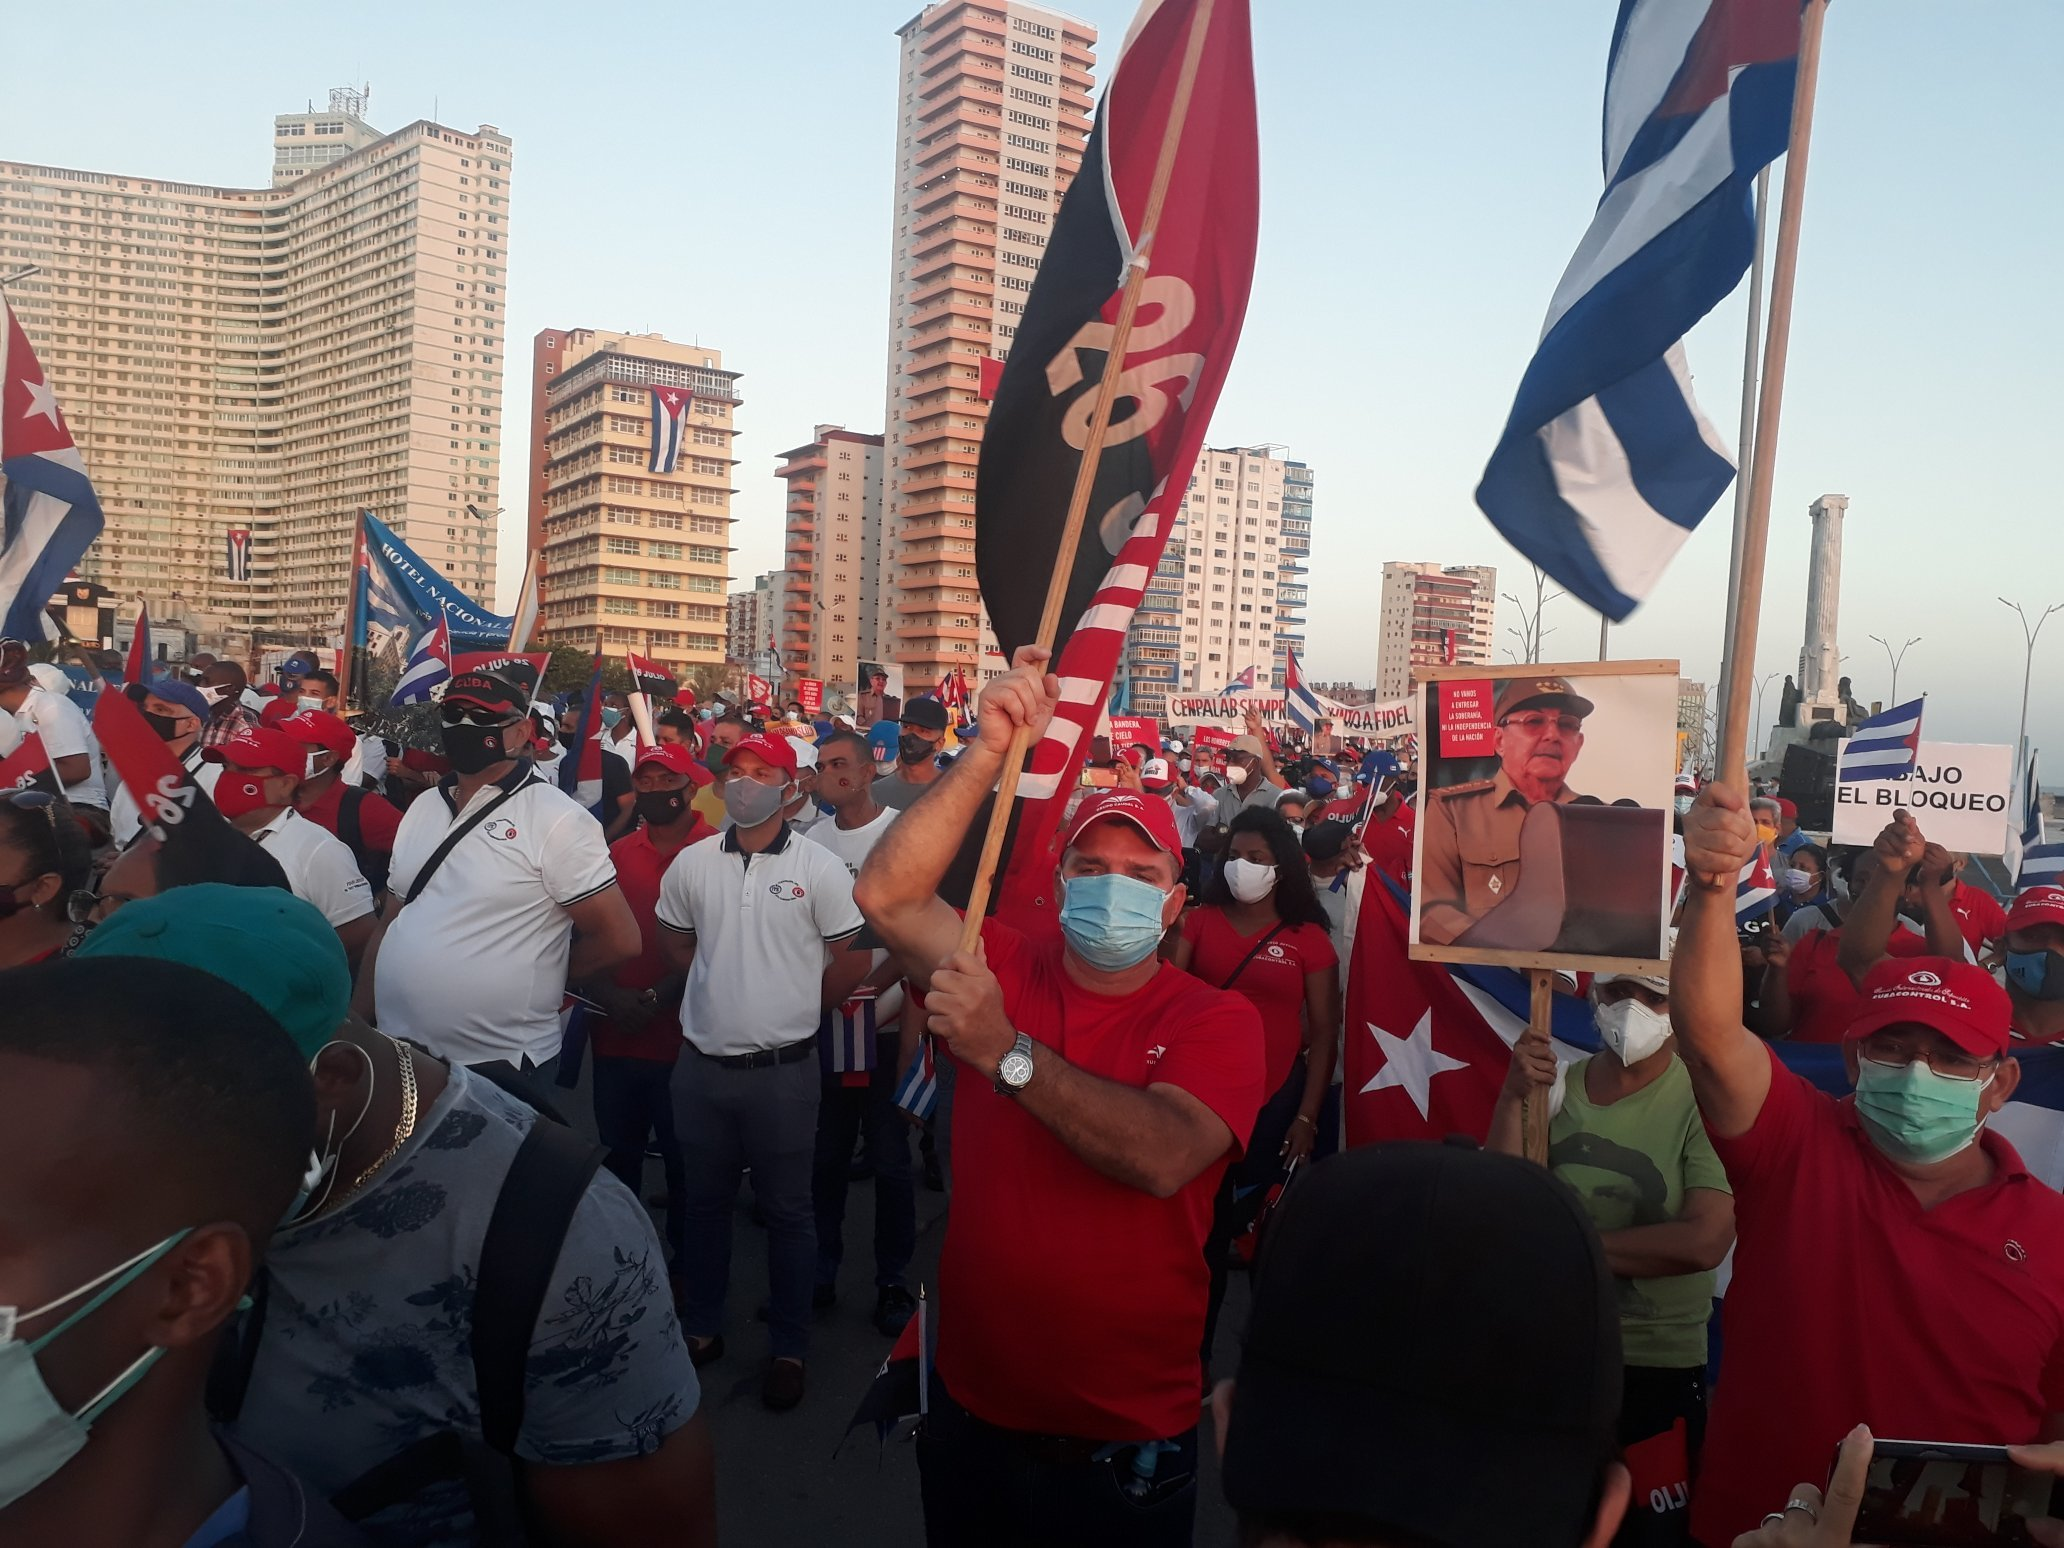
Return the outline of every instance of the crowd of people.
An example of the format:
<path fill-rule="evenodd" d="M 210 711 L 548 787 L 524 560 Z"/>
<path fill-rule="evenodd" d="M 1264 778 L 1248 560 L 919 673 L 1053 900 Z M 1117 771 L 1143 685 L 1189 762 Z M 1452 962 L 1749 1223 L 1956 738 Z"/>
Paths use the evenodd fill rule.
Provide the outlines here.
<path fill-rule="evenodd" d="M 203 657 L 126 686 L 110 661 L 47 664 L 0 645 L 0 753 L 36 734 L 49 768 L 0 802 L 0 1541 L 186 1546 L 713 1543 L 716 1464 L 700 1373 L 743 1364 L 772 1412 L 855 1397 L 809 1385 L 811 1329 L 865 1273 L 885 1357 L 911 1332 L 919 1186 L 948 1193 L 916 1462 L 932 1545 L 1189 1545 L 1208 1447 L 1245 1544 L 1273 1547 L 1849 1543 L 1876 1435 L 2008 1446 L 2025 1469 L 2064 1475 L 2064 1204 L 1988 1122 L 2017 1090 L 2020 1051 L 2064 1034 L 2064 888 L 2035 888 L 2002 907 L 1902 812 L 1868 850 L 1816 844 L 1787 803 L 1721 782 L 1679 791 L 1683 894 L 1669 968 L 1577 979 L 1600 1050 L 1565 1064 L 1543 1031 L 1518 1037 L 1487 1133 L 1341 1150 L 1343 989 L 1366 885 L 1413 885 L 1414 787 L 1388 751 L 1320 756 L 1253 717 L 1228 747 L 1096 745 L 1058 834 L 1053 929 L 968 922 L 942 892 L 1017 734 L 1041 732 L 1059 699 L 1043 653 L 1027 649 L 964 716 L 936 696 L 874 699 L 886 722 L 752 706 L 552 702 L 505 674 L 460 671 L 438 699 L 434 748 L 361 735 L 315 657 L 298 653 L 258 687 L 238 662 Z M 101 752 L 107 714 L 134 715 L 214 821 L 172 821 Z M 765 1347 L 729 1292 L 742 1193 L 765 1232 Z M 1738 929 L 1735 881 L 1763 847 L 1782 894 L 1772 929 Z M 1837 1045 L 1854 1094 L 1837 1101 L 1777 1058 L 1782 1043 Z M 586 723 L 601 727 L 603 781 L 591 806 L 557 776 Z M 872 1240 L 849 1270 L 845 1223 L 855 1180 L 872 1188 Z M 1473 823 L 1558 793 L 1513 780 Z M 1561 710 L 1516 700 L 1497 711 L 1551 737 Z M 1244 1327 L 1219 1330 L 1229 1281 L 1252 1276 Z M 1545 1166 L 1525 1158 L 1533 1104 L 1549 1109 Z"/>

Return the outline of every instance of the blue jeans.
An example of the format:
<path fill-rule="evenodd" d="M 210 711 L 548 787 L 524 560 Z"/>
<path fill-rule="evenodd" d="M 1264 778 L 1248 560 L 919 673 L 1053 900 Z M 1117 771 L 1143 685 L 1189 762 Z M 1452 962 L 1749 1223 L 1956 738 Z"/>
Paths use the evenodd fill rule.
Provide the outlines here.
<path fill-rule="evenodd" d="M 677 1261 L 681 1255 L 685 1204 L 685 1177 L 676 1135 L 670 1088 L 673 1064 L 653 1059 L 596 1056 L 591 1061 L 594 1115 L 600 1141 L 608 1150 L 604 1165 L 643 1202 L 642 1183 L 648 1136 L 660 1157 L 667 1191 L 666 1228 L 668 1246 Z"/>
<path fill-rule="evenodd" d="M 849 1166 L 859 1134 L 865 1129 L 875 1188 L 874 1269 L 876 1287 L 905 1286 L 905 1273 L 914 1252 L 916 1227 L 914 1178 L 910 1152 L 910 1125 L 893 1099 L 901 1068 L 898 1039 L 888 1035 L 880 1039 L 877 1065 L 866 1086 L 846 1085 L 836 1076 L 823 1076 L 815 1145 L 812 1187 L 816 1230 L 816 1283 L 835 1285 L 843 1256 L 843 1223 L 849 1191 Z"/>
<path fill-rule="evenodd" d="M 682 1284 L 680 1318 L 685 1334 L 703 1339 L 722 1334 L 736 1200 L 743 1169 L 751 1167 L 754 1193 L 766 1221 L 770 1291 L 769 1322 L 773 1357 L 801 1359 L 806 1351 L 816 1250 L 810 1178 L 821 1081 L 815 1054 L 791 1063 L 749 1069 L 726 1067 L 685 1047 L 674 1069 L 671 1087 L 684 1173 L 684 1232 L 678 1273 Z"/>

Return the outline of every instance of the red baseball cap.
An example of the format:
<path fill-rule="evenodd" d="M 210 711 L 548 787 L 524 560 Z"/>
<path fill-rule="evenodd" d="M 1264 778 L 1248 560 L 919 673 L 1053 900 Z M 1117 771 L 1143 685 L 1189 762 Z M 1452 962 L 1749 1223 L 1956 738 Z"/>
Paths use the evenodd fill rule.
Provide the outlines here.
<path fill-rule="evenodd" d="M 744 737 L 734 744 L 727 757 L 727 766 L 741 753 L 750 753 L 779 768 L 792 777 L 798 772 L 795 752 L 785 737 L 759 732 Z"/>
<path fill-rule="evenodd" d="M 1133 825 L 1158 849 L 1181 862 L 1183 858 L 1182 846 L 1170 807 L 1165 800 L 1126 789 L 1114 789 L 1096 793 L 1083 800 L 1066 831 L 1061 848 L 1063 852 L 1074 846 L 1084 831 L 1097 822 L 1111 820 L 1124 821 Z"/>
<path fill-rule="evenodd" d="M 288 716 L 278 722 L 277 729 L 301 743 L 330 751 L 341 761 L 349 758 L 357 748 L 357 736 L 342 719 L 326 711 L 304 710 Z"/>
<path fill-rule="evenodd" d="M 660 743 L 643 746 L 636 755 L 633 769 L 641 769 L 649 765 L 658 765 L 669 772 L 688 776 L 697 786 L 707 786 L 714 777 L 689 745 L 675 743 Z"/>
<path fill-rule="evenodd" d="M 1797 817 L 1797 811 L 1796 804 L 1788 798 L 1778 797 L 1774 801 L 1781 816 L 1796 821 Z"/>
<path fill-rule="evenodd" d="M 1974 964 L 1941 957 L 1883 958 L 1868 971 L 1863 987 L 1864 1004 L 1861 1015 L 1846 1029 L 1845 1039 L 1854 1040 L 1895 1024 L 1920 1024 L 1940 1033 L 1968 1053 L 1988 1057 L 2004 1054 L 2009 1048 L 2012 1012 L 2009 998 L 1990 973 Z"/>
<path fill-rule="evenodd" d="M 2028 888 L 2016 897 L 2007 912 L 2005 930 L 2009 932 L 2040 925 L 2064 925 L 2064 886 L 2042 885 Z"/>
<path fill-rule="evenodd" d="M 267 727 L 245 728 L 228 741 L 205 750 L 204 757 L 209 761 L 230 764 L 243 768 L 272 768 L 301 778 L 306 768 L 305 744 L 279 729 Z"/>
<path fill-rule="evenodd" d="M 275 727 L 286 719 L 299 712 L 297 698 L 289 698 L 275 695 L 271 697 L 259 713 L 260 726 Z"/>

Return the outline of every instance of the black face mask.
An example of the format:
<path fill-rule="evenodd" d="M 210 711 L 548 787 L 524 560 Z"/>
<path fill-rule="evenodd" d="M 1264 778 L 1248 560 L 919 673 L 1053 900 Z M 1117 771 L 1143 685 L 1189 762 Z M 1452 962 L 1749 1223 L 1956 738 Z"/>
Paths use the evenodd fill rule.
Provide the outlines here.
<path fill-rule="evenodd" d="M 901 762 L 913 764 L 921 763 L 933 756 L 936 750 L 935 744 L 920 736 L 910 733 L 904 733 L 899 738 L 898 749 Z"/>
<path fill-rule="evenodd" d="M 145 710 L 141 710 L 142 717 L 159 739 L 168 743 L 179 735 L 176 717 L 159 714 Z"/>
<path fill-rule="evenodd" d="M 460 775 L 476 774 L 510 758 L 503 741 L 503 728 L 499 726 L 485 727 L 461 724 L 440 727 L 444 755 Z"/>
<path fill-rule="evenodd" d="M 634 804 L 636 815 L 649 826 L 665 826 L 677 821 L 687 808 L 689 792 L 685 789 L 648 791 L 636 793 Z"/>

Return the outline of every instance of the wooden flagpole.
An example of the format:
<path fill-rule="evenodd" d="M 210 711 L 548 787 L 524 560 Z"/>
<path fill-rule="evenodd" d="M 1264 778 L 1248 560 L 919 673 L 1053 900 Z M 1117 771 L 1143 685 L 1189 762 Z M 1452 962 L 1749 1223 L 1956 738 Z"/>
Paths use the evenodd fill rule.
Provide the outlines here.
<path fill-rule="evenodd" d="M 1214 0 L 1197 1 L 1141 225 L 1141 235 L 1128 272 L 1067 512 L 1035 642 L 1050 649 L 1057 632 L 1094 483 L 1099 466 L 1144 280 L 1213 14 Z M 977 944 L 1030 741 L 1026 727 L 1019 727 L 1007 753 L 964 916 L 960 950 L 972 952 Z"/>
<path fill-rule="evenodd" d="M 1770 305 L 1749 492 L 1742 528 L 1741 561 L 1734 620 L 1724 661 L 1726 683 L 1725 714 L 1716 775 L 1745 785 L 1748 723 L 1772 495 L 1818 70 L 1828 0 L 1806 0 L 1803 11 L 1794 107 L 1771 276 Z"/>
<path fill-rule="evenodd" d="M 1760 345 L 1770 170 L 1766 164 L 1758 173 L 1755 196 L 1755 249 L 1750 272 L 1744 346 L 1744 362 L 1736 462 L 1738 471 L 1733 512 L 1723 651 L 1718 698 L 1722 706 L 1727 702 L 1732 667 L 1727 655 L 1738 615 L 1739 587 L 1749 475 L 1753 465 L 1758 388 L 1760 381 Z"/>
<path fill-rule="evenodd" d="M 1530 1160 L 1545 1167 L 1548 1163 L 1550 1115 L 1548 1090 L 1536 1090 L 1522 1101 L 1522 1131 L 1524 1154 Z M 1529 1035 L 1538 1033 L 1545 1037 L 1552 1035 L 1553 969 L 1532 968 L 1528 970 L 1530 995 Z"/>

